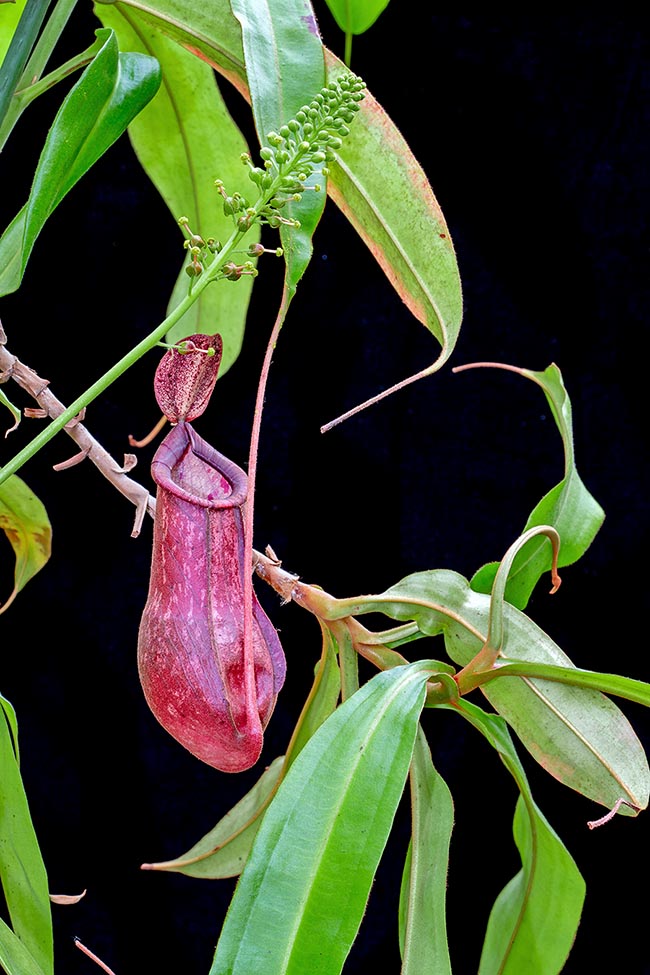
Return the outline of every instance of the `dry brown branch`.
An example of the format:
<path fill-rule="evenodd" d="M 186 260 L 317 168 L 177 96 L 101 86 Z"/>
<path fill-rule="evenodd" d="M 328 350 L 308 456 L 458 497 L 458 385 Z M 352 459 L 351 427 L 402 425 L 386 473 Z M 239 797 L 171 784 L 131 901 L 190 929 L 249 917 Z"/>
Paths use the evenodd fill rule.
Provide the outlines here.
<path fill-rule="evenodd" d="M 117 490 L 135 505 L 136 513 L 131 537 L 138 537 L 146 512 L 153 517 L 155 510 L 155 499 L 143 486 L 127 476 L 126 471 L 132 469 L 134 458 L 132 454 L 125 455 L 124 466 L 120 467 L 110 454 L 105 450 L 80 421 L 83 417 L 79 417 L 76 422 L 66 425 L 65 431 L 78 446 L 80 453 L 73 460 L 88 458 Z M 42 379 L 31 369 L 10 353 L 6 347 L 6 337 L 0 322 L 0 376 L 14 381 L 34 399 L 47 418 L 55 418 L 64 411 L 65 407 L 54 395 L 49 388 L 49 381 Z M 69 462 L 55 465 L 55 469 L 64 469 L 69 466 Z"/>

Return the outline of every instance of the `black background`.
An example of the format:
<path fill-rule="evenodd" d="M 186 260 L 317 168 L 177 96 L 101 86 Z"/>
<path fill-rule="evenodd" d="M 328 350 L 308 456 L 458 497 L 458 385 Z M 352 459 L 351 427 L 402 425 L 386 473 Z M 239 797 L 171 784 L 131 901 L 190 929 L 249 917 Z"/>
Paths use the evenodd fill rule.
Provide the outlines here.
<path fill-rule="evenodd" d="M 563 588 L 550 600 L 542 583 L 528 610 L 578 665 L 649 680 L 644 563 L 647 541 L 646 362 L 648 34 L 631 14 L 416 16 L 393 2 L 367 34 L 354 40 L 352 65 L 399 127 L 426 172 L 449 224 L 463 280 L 465 319 L 450 366 L 487 358 L 539 370 L 557 362 L 573 404 L 577 469 L 608 515 L 603 528 L 582 561 L 563 571 Z M 77 907 L 54 907 L 57 971 L 72 973 L 94 970 L 71 942 L 75 933 L 121 975 L 144 971 L 206 973 L 235 881 L 212 882 L 140 872 L 139 863 L 178 856 L 204 834 L 255 781 L 259 769 L 230 777 L 199 764 L 159 727 L 143 703 L 136 672 L 135 640 L 148 582 L 151 524 L 132 540 L 132 508 L 88 464 L 57 474 L 50 467 L 75 452 L 73 442 L 59 436 L 20 472 L 45 504 L 53 525 L 53 557 L 0 620 L 0 688 L 18 711 L 24 778 L 53 893 L 89 892 Z M 562 445 L 540 389 L 512 374 L 485 370 L 454 375 L 448 367 L 322 436 L 319 425 L 433 360 L 436 344 L 407 311 L 334 203 L 329 205 L 315 236 L 313 261 L 298 292 L 276 350 L 263 420 L 256 501 L 255 546 L 272 545 L 287 568 L 338 596 L 380 591 L 412 571 L 448 567 L 469 576 L 485 561 L 499 558 L 521 530 L 533 506 L 562 476 Z M 181 257 L 179 233 L 123 138 L 77 186 L 40 236 L 20 291 L 0 303 L 9 349 L 51 382 L 53 393 L 68 403 L 162 319 Z M 454 972 L 475 972 L 490 904 L 519 866 L 510 831 L 516 788 L 494 754 L 451 714 L 424 715 L 435 762 L 451 787 L 457 809 L 449 878 L 449 931 Z M 536 799 L 576 859 L 588 885 L 583 921 L 564 972 L 650 970 L 643 913 L 650 833 L 645 814 L 590 832 L 585 824 L 604 810 L 556 783 L 524 756 Z M 281 289 L 281 265 L 268 261 L 256 283 L 243 353 L 223 379 L 197 429 L 221 451 L 245 466 L 256 381 Z M 260 767 L 284 751 L 320 650 L 317 622 L 256 584 L 258 594 L 281 633 L 289 674 L 271 722 Z M 398 972 L 396 905 L 401 864 L 408 836 L 407 809 L 401 809 L 346 973 L 365 973 L 381 962 Z M 151 380 L 159 354 L 151 353 L 90 407 L 86 425 L 118 459 L 128 449 L 127 435 L 143 435 L 158 418 Z M 28 109 L 3 154 L 0 214 L 5 225 L 25 199 L 45 129 L 61 97 L 58 91 Z M 81 3 L 67 28 L 59 59 L 89 44 L 97 24 L 89 4 Z M 314 5 L 326 44 L 342 57 L 344 40 L 322 2 Z M 31 420 L 0 445 L 0 463 L 9 458 L 38 429 Z M 624 707 L 646 747 L 650 744 L 650 718 L 640 706 Z M 248 109 L 223 83 L 234 113 L 252 139 Z M 3 541 L 2 593 L 11 589 L 12 555 Z M 152 447 L 143 449 L 135 476 L 148 485 Z"/>

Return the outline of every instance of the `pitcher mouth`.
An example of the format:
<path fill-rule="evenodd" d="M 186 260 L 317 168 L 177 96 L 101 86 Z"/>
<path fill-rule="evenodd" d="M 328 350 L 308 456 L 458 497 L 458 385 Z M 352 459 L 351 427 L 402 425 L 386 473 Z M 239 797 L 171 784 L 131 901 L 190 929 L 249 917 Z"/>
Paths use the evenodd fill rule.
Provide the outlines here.
<path fill-rule="evenodd" d="M 198 435 L 187 421 L 181 420 L 172 428 L 159 447 L 154 456 L 151 467 L 152 477 L 157 485 L 180 499 L 192 504 L 211 509 L 242 507 L 247 497 L 247 476 L 240 467 L 215 449 Z"/>

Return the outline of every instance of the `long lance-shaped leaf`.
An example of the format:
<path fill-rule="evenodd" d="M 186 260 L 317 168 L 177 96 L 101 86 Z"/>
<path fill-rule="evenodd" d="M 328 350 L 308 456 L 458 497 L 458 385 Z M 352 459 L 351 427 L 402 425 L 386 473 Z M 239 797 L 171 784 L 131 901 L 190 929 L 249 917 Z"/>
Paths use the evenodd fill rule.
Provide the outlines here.
<path fill-rule="evenodd" d="M 252 4 L 243 0 L 231 0 L 232 10 L 241 27 L 248 88 L 258 136 L 262 144 L 266 144 L 269 132 L 277 130 L 295 116 L 297 112 L 325 84 L 325 68 L 323 48 L 316 21 L 309 0 L 269 0 L 262 4 Z M 308 180 L 301 200 L 288 206 L 289 217 L 299 222 L 299 227 L 282 226 L 281 236 L 285 257 L 285 307 L 295 294 L 296 288 L 312 256 L 312 237 L 324 209 L 326 198 L 324 192 L 314 191 L 316 178 Z"/>
<path fill-rule="evenodd" d="M 561 539 L 559 566 L 571 565 L 582 557 L 594 539 L 602 524 L 605 516 L 601 507 L 588 491 L 577 472 L 574 453 L 571 405 L 560 371 L 554 363 L 541 373 L 493 363 L 485 363 L 515 372 L 537 383 L 543 390 L 563 441 L 565 464 L 565 472 L 563 480 L 543 497 L 531 513 L 524 528 L 524 532 L 533 527 L 545 524 L 555 528 Z M 550 568 L 550 549 L 543 539 L 534 538 L 521 550 L 509 575 L 505 598 L 520 609 L 525 607 L 541 575 Z M 479 569 L 471 579 L 472 588 L 479 592 L 490 593 L 499 562 L 492 562 Z"/>
<path fill-rule="evenodd" d="M 336 708 L 341 688 L 341 680 L 336 657 L 337 643 L 330 629 L 322 624 L 323 649 L 312 687 L 297 723 L 285 756 L 275 759 L 251 790 L 203 837 L 185 853 L 173 860 L 142 865 L 144 869 L 171 871 L 202 878 L 217 879 L 240 875 L 246 861 L 265 812 L 282 779 L 306 743 Z"/>
<path fill-rule="evenodd" d="M 412 819 L 412 839 L 407 852 L 400 893 L 399 922 L 400 948 L 402 955 L 401 975 L 452 975 L 446 927 L 446 892 L 449 849 L 454 819 L 453 801 L 447 785 L 434 768 L 429 747 L 423 731 L 419 726 L 410 771 L 410 784 Z"/>
<path fill-rule="evenodd" d="M 496 715 L 487 714 L 475 705 L 463 700 L 457 703 L 457 710 L 479 730 L 496 750 L 516 781 L 521 794 L 517 804 L 514 820 L 514 836 L 522 861 L 522 868 L 500 893 L 490 915 L 479 968 L 479 975 L 557 975 L 563 968 L 574 941 L 584 903 L 585 883 L 574 861 L 557 835 L 534 802 L 526 777 L 503 719 Z"/>
<path fill-rule="evenodd" d="M 3 24 L 0 31 L 0 124 L 4 118 L 10 104 L 13 94 L 37 37 L 51 0 L 32 0 L 29 4 L 21 2 L 16 13 L 3 14 Z"/>
<path fill-rule="evenodd" d="M 15 724 L 7 719 L 7 711 L 3 706 L 0 710 L 0 877 L 14 933 L 20 940 L 26 950 L 23 958 L 33 957 L 35 971 L 39 968 L 47 975 L 53 973 L 53 941 L 51 913 L 46 872 L 33 826 L 14 748 Z M 2 938 L 2 952 L 7 952 L 21 964 L 21 954 L 9 936 Z M 26 967 L 25 975 L 31 971 Z"/>
<path fill-rule="evenodd" d="M 193 233 L 225 241 L 232 231 L 232 218 L 223 213 L 223 201 L 214 186 L 215 177 L 221 179 L 230 193 L 245 194 L 250 183 L 240 157 L 248 148 L 245 139 L 228 112 L 210 67 L 150 25 L 136 8 L 99 4 L 94 9 L 104 26 L 114 29 L 121 50 L 136 51 L 153 56 L 161 66 L 162 84 L 155 97 L 129 125 L 128 134 L 143 169 L 158 190 L 175 221 L 186 215 Z M 247 274 L 234 287 L 226 282 L 205 289 L 167 336 L 167 341 L 173 343 L 190 334 L 220 332 L 223 342 L 220 377 L 227 371 L 239 354 L 254 278 Z M 188 292 L 189 279 L 183 266 L 169 300 L 169 313 Z M 260 237 L 259 225 L 254 225 L 247 236 L 247 243 L 256 244 Z"/>
<path fill-rule="evenodd" d="M 408 381 L 431 373 L 442 366 L 455 347 L 462 318 L 462 292 L 455 253 L 447 225 L 425 174 L 393 122 L 372 96 L 367 93 L 343 147 L 340 160 L 331 164 L 327 191 L 354 226 L 413 315 L 430 330 L 442 347 L 436 362 Z M 240 27 L 226 0 L 214 0 L 209 7 L 197 0 L 118 0 L 118 9 L 136 6 L 148 22 L 209 63 L 233 83 L 245 98 L 250 99 Z M 325 47 L 328 79 L 345 70 L 344 65 Z"/>
<path fill-rule="evenodd" d="M 503 715 L 536 760 L 559 781 L 611 809 L 621 800 L 631 805 L 620 805 L 619 812 L 628 815 L 647 806 L 650 787 L 650 770 L 645 752 L 629 721 L 614 702 L 597 691 L 568 684 L 521 677 L 506 681 L 494 680 L 480 688 L 497 711 Z M 337 600 L 314 587 L 304 587 L 294 581 L 292 587 L 297 602 L 317 614 L 333 619 L 379 612 L 399 621 L 415 621 L 421 633 L 428 636 L 443 634 L 448 654 L 454 662 L 466 668 L 488 641 L 491 600 L 487 595 L 475 592 L 464 577 L 450 570 L 433 570 L 409 576 L 383 593 Z M 501 655 L 509 661 L 574 668 L 573 663 L 554 641 L 522 612 L 506 602 L 503 608 L 503 638 Z"/>
<path fill-rule="evenodd" d="M 18 214 L 0 240 L 0 295 L 11 293 L 19 287 L 32 248 L 47 219 L 72 187 L 126 129 L 130 122 L 155 94 L 160 82 L 160 70 L 155 59 L 140 54 L 120 53 L 114 32 L 103 29 L 97 33 L 105 38 L 104 45 L 66 97 L 50 129 L 37 166 L 28 202 Z"/>
<path fill-rule="evenodd" d="M 209 975 L 242 975 L 263 970 L 278 975 L 339 975 L 361 922 L 375 872 L 386 842 L 405 783 L 425 693 L 425 683 L 430 672 L 424 661 L 376 675 L 332 714 L 303 749 L 284 780 L 264 818 L 227 915 Z"/>
<path fill-rule="evenodd" d="M 593 689 L 650 707 L 650 683 L 614 674 L 597 672 L 571 667 L 563 667 L 545 664 L 518 662 L 514 663 L 502 657 L 497 666 L 491 673 L 483 675 L 486 681 L 509 676 L 534 677 L 546 680 L 557 681 L 577 687 Z"/>
<path fill-rule="evenodd" d="M 41 502 L 21 479 L 14 475 L 0 485 L 0 529 L 4 531 L 15 553 L 14 588 L 8 599 L 0 607 L 0 613 L 5 611 L 28 581 L 44 566 L 50 557 L 52 532 L 47 512 Z"/>
<path fill-rule="evenodd" d="M 0 966 L 7 975 L 45 975 L 44 971 L 24 944 L 4 921 L 0 917 Z"/>
<path fill-rule="evenodd" d="M 276 791 L 284 767 L 284 756 L 280 756 L 273 761 L 245 796 L 220 819 L 217 824 L 185 853 L 171 860 L 142 864 L 141 869 L 181 873 L 186 875 L 204 879 L 220 879 L 237 876 L 241 873 L 271 797 Z"/>

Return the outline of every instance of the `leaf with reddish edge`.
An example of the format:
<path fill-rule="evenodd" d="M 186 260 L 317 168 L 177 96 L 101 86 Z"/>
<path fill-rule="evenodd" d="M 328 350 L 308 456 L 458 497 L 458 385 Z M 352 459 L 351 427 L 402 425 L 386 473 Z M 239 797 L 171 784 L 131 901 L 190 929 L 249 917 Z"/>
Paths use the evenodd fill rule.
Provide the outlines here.
<path fill-rule="evenodd" d="M 427 376 L 441 367 L 451 354 L 459 333 L 462 316 L 462 290 L 454 248 L 449 230 L 425 173 L 390 117 L 368 91 L 335 163 L 331 164 L 326 190 L 354 226 L 413 315 L 430 330 L 442 346 L 438 359 L 417 376 Z M 155 0 L 155 6 L 141 11 L 143 19 L 213 66 L 250 102 L 240 26 L 226 0 L 213 0 L 209 8 L 195 0 Z M 328 80 L 347 69 L 328 49 L 324 48 Z M 118 0 L 117 8 L 133 7 L 135 0 Z"/>
<path fill-rule="evenodd" d="M 161 360 L 157 368 L 154 379 L 154 392 L 159 407 L 171 423 L 177 423 L 181 420 L 193 420 L 202 414 L 207 406 L 217 380 L 222 354 L 222 341 L 220 335 L 193 334 L 180 341 L 177 346 L 169 350 Z"/>

